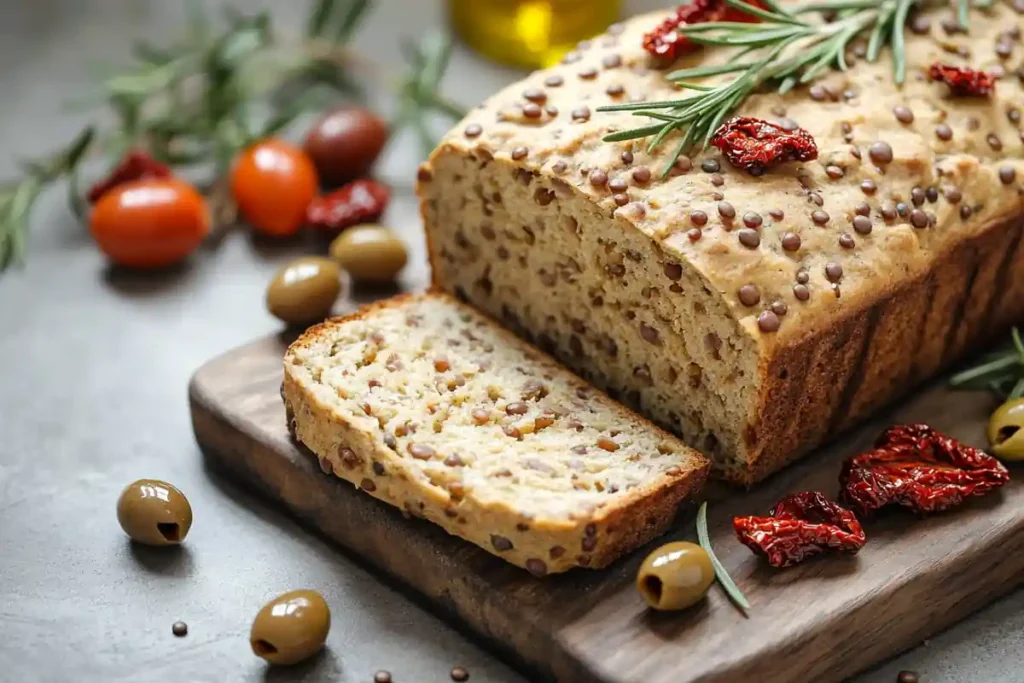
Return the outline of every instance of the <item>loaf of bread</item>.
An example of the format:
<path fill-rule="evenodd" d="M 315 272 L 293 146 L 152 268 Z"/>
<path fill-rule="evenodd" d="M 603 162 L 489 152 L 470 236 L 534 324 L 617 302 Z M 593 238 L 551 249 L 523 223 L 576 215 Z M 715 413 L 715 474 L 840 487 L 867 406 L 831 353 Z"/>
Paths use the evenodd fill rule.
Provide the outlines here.
<path fill-rule="evenodd" d="M 680 503 L 702 485 L 709 468 L 707 460 L 672 436 L 625 409 L 489 319 L 442 293 L 401 297 L 379 303 L 349 317 L 313 326 L 290 347 L 284 361 L 283 395 L 293 432 L 318 458 L 323 469 L 349 481 L 371 495 L 432 522 L 539 576 L 579 566 L 600 567 L 667 530 Z"/>
<path fill-rule="evenodd" d="M 1024 140 L 1022 136 L 1024 61 L 1021 3 L 1006 3 L 972 13 L 969 33 L 957 28 L 952 7 L 923 10 L 908 23 L 905 85 L 895 86 L 888 49 L 875 64 L 862 60 L 864 44 L 852 46 L 849 71 L 829 71 L 812 84 L 787 93 L 754 93 L 736 112 L 809 131 L 820 150 L 816 161 L 783 163 L 756 177 L 731 165 L 714 147 L 681 157 L 667 176 L 660 175 L 684 131 L 676 131 L 649 154 L 648 139 L 605 143 L 604 136 L 651 122 L 628 112 L 598 112 L 600 105 L 684 97 L 642 47 L 642 36 L 666 17 L 667 11 L 641 16 L 581 45 L 560 63 L 496 94 L 451 131 L 418 173 L 435 285 L 475 304 L 711 457 L 717 474 L 745 485 L 757 481 L 939 370 L 1024 316 Z M 995 93 L 987 97 L 954 97 L 947 86 L 926 77 L 934 62 L 971 66 L 997 75 Z M 729 50 L 709 48 L 683 59 L 673 69 L 729 59 Z"/>

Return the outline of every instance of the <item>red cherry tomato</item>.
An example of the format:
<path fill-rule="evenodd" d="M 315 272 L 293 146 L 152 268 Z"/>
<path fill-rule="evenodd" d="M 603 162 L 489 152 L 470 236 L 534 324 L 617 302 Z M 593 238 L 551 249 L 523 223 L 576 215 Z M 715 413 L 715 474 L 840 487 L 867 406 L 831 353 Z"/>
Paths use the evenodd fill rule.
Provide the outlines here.
<path fill-rule="evenodd" d="M 95 205 L 90 217 L 90 230 L 101 250 L 116 264 L 141 268 L 166 266 L 182 260 L 198 247 L 210 230 L 210 215 L 205 199 L 188 183 L 176 178 L 135 180 L 119 185 L 103 195 Z"/>
<path fill-rule="evenodd" d="M 245 218 L 257 231 L 273 236 L 286 236 L 295 234 L 304 223 L 307 206 L 317 193 L 318 181 L 315 168 L 309 157 L 298 147 L 277 139 L 270 139 L 256 144 L 244 151 L 235 164 L 231 176 L 231 185 L 234 198 Z"/>

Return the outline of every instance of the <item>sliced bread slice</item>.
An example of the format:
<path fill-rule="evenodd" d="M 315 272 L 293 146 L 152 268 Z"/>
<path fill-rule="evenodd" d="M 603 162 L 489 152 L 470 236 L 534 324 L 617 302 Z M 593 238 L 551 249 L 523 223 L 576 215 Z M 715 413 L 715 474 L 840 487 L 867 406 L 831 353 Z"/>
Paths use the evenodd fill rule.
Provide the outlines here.
<path fill-rule="evenodd" d="M 284 360 L 283 395 L 295 436 L 317 456 L 323 469 L 355 484 L 369 494 L 437 524 L 454 534 L 538 575 L 564 571 L 576 566 L 601 567 L 667 530 L 680 503 L 704 483 L 709 465 L 705 458 L 674 437 L 626 409 L 481 314 L 442 293 L 397 297 L 310 328 L 288 350 Z"/>

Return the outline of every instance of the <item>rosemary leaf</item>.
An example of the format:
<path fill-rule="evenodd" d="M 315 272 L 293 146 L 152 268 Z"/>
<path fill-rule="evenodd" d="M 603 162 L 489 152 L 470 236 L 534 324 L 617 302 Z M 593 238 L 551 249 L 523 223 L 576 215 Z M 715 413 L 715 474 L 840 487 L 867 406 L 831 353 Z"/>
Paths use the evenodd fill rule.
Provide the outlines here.
<path fill-rule="evenodd" d="M 678 87 L 686 90 L 690 90 L 706 92 L 715 90 L 715 86 L 710 86 L 683 81 L 677 83 Z"/>
<path fill-rule="evenodd" d="M 672 121 L 663 125 L 661 129 L 652 139 L 648 146 L 647 151 L 649 153 L 658 146 L 667 135 L 683 125 L 682 122 L 676 122 Z"/>
<path fill-rule="evenodd" d="M 67 188 L 68 202 L 73 214 L 82 225 L 86 225 L 88 218 L 88 205 L 80 189 L 80 173 L 77 167 L 71 173 L 68 180 Z"/>
<path fill-rule="evenodd" d="M 335 11 L 336 0 L 318 0 L 311 11 L 307 26 L 307 36 L 311 38 L 316 38 L 321 36 L 324 32 L 328 23 Z"/>
<path fill-rule="evenodd" d="M 655 134 L 662 130 L 663 125 L 657 124 L 613 133 L 606 135 L 602 140 L 606 142 L 616 142 L 637 139 L 650 136 Z"/>
<path fill-rule="evenodd" d="M 341 42 L 347 42 L 360 24 L 371 4 L 371 0 L 351 0 L 342 18 L 336 33 L 336 41 Z"/>
<path fill-rule="evenodd" d="M 600 112 L 627 111 L 632 111 L 654 109 L 667 109 L 691 105 L 704 97 L 699 95 L 675 100 L 669 100 L 653 103 L 642 102 L 638 103 L 627 103 L 615 105 L 606 105 L 596 108 Z"/>
<path fill-rule="evenodd" d="M 796 13 L 800 14 L 814 12 L 831 12 L 854 9 L 872 9 L 878 7 L 880 0 L 827 0 L 823 2 L 817 2 L 804 5 L 796 9 Z"/>
<path fill-rule="evenodd" d="M 956 388 L 978 379 L 989 381 L 995 376 L 1003 375 L 1010 369 L 1022 363 L 1021 359 L 1013 355 L 1001 355 L 999 358 L 956 374 L 950 378 L 950 384 Z"/>
<path fill-rule="evenodd" d="M 670 155 L 668 160 L 662 171 L 662 177 L 667 176 L 671 171 L 682 152 L 692 144 L 697 132 L 697 126 L 689 126 L 689 128 L 677 147 L 674 153 Z"/>
<path fill-rule="evenodd" d="M 714 554 L 709 536 L 707 524 L 707 503 L 703 502 L 700 507 L 697 516 L 697 531 L 699 543 L 707 553 L 715 571 L 716 577 L 733 602 L 741 608 L 745 614 L 750 608 L 749 602 L 731 578 L 725 568 Z"/>
<path fill-rule="evenodd" d="M 904 36 L 906 21 L 910 8 L 915 0 L 898 0 L 893 22 L 892 35 L 892 51 L 894 66 L 894 79 L 896 83 L 901 85 L 905 81 L 906 73 L 905 40 Z"/>
<path fill-rule="evenodd" d="M 1012 342 L 1018 354 L 1021 363 L 1024 364 L 1024 343 L 1021 338 L 1018 328 L 1014 327 L 1011 332 Z"/>
<path fill-rule="evenodd" d="M 1014 387 L 1009 393 L 1007 397 L 1008 400 L 1011 400 L 1019 398 L 1024 395 L 1024 376 L 1014 385 Z"/>
<path fill-rule="evenodd" d="M 734 63 L 719 65 L 713 65 L 677 70 L 666 75 L 666 79 L 672 82 L 676 82 L 687 79 L 704 77 L 747 70 L 754 64 L 749 62 L 744 63 Z"/>
<path fill-rule="evenodd" d="M 794 87 L 798 84 L 799 79 L 795 76 L 788 76 L 781 81 L 777 92 L 781 95 L 788 93 Z"/>
<path fill-rule="evenodd" d="M 794 15 L 791 10 L 783 7 L 773 0 L 761 0 L 761 4 L 765 5 L 770 10 L 776 14 L 788 17 L 793 17 Z"/>
<path fill-rule="evenodd" d="M 95 127 L 88 126 L 70 143 L 66 149 L 60 156 L 60 171 L 66 171 L 77 166 L 84 157 L 90 146 L 95 138 Z"/>
<path fill-rule="evenodd" d="M 787 13 L 764 10 L 752 4 L 749 4 L 740 0 L 725 0 L 727 5 L 739 10 L 745 14 L 755 16 L 770 21 L 778 23 L 788 23 L 802 26 L 806 25 L 804 22 Z"/>
<path fill-rule="evenodd" d="M 873 62 L 877 61 L 883 42 L 885 36 L 889 26 L 889 21 L 893 15 L 893 9 L 887 7 L 882 9 L 873 29 L 869 40 L 866 57 L 869 62 Z"/>

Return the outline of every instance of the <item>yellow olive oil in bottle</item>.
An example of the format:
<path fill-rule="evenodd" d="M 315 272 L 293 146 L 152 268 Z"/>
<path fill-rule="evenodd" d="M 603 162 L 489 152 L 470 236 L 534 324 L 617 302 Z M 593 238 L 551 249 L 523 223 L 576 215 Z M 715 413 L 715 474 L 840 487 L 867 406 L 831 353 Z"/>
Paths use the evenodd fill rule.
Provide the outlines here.
<path fill-rule="evenodd" d="M 581 40 L 597 35 L 618 19 L 622 0 L 449 0 L 452 26 L 471 48 L 488 57 L 502 63 L 529 68 L 539 68 L 552 65 Z"/>

